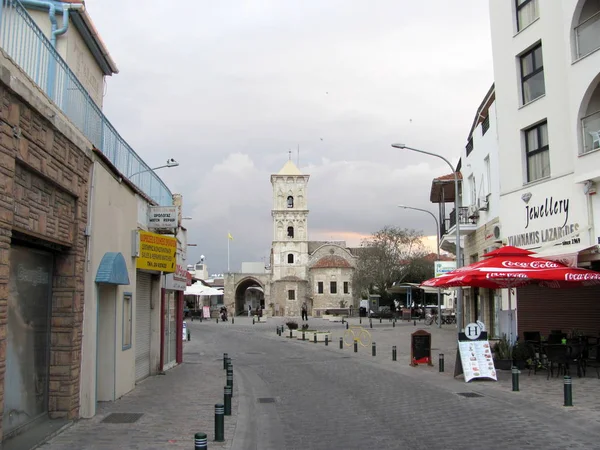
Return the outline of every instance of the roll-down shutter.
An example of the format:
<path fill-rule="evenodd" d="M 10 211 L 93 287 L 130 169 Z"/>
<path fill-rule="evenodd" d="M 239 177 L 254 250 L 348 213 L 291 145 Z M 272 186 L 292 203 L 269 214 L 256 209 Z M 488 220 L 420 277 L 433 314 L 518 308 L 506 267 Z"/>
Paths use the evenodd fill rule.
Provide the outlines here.
<path fill-rule="evenodd" d="M 135 363 L 135 372 L 136 382 L 141 380 L 150 375 L 150 343 L 151 327 L 150 322 L 151 312 L 150 308 L 151 290 L 151 283 L 152 279 L 150 274 L 138 272 L 136 286 L 136 331 L 135 354 L 136 358 Z"/>

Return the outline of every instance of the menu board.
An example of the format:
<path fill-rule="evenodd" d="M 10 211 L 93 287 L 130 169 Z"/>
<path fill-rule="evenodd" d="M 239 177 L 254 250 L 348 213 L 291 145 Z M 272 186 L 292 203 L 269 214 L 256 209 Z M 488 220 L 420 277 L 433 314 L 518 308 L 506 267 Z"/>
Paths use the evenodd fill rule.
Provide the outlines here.
<path fill-rule="evenodd" d="M 410 365 L 415 366 L 419 364 L 425 364 L 432 365 L 431 358 L 431 334 L 423 330 L 419 330 L 411 334 L 411 361 Z"/>
<path fill-rule="evenodd" d="M 460 355 L 460 360 L 466 383 L 475 378 L 489 378 L 497 381 L 497 376 L 489 341 L 487 340 L 474 340 L 458 341 L 458 347 Z"/>
<path fill-rule="evenodd" d="M 212 318 L 211 317 L 210 311 L 210 307 L 208 306 L 203 306 L 203 318 L 208 319 Z"/>

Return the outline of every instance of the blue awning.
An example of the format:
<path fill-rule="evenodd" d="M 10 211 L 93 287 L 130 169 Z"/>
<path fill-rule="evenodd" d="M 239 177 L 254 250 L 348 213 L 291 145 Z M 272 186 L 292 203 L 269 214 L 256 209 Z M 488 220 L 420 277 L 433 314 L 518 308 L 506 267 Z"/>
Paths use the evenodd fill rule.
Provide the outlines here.
<path fill-rule="evenodd" d="M 96 275 L 95 283 L 100 283 L 118 285 L 128 285 L 130 284 L 126 262 L 121 252 L 106 252 L 102 259 Z"/>

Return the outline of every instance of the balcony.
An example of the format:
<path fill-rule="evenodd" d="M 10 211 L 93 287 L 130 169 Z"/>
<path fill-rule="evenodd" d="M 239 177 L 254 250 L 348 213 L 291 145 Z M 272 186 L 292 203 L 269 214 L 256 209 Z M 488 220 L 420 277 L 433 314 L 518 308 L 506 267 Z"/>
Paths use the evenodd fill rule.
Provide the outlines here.
<path fill-rule="evenodd" d="M 460 207 L 459 210 L 458 218 L 460 226 L 460 235 L 462 236 L 470 234 L 476 230 L 477 226 L 477 217 L 469 217 L 469 207 Z M 456 209 L 453 209 L 450 213 L 448 218 L 442 220 L 440 227 L 440 235 L 449 237 L 453 239 L 457 219 Z"/>
<path fill-rule="evenodd" d="M 119 134 L 92 99 L 86 90 L 31 17 L 18 0 L 0 0 L 0 46 L 8 55 L 65 115 L 94 146 L 104 154 L 119 171 L 149 197 L 160 205 L 167 206 L 172 205 L 172 194 L 165 184 Z"/>
<path fill-rule="evenodd" d="M 589 54 L 599 48 L 600 48 L 600 10 L 575 27 L 576 55 L 576 59 L 579 59 Z"/>
<path fill-rule="evenodd" d="M 587 116 L 582 119 L 583 147 L 581 154 L 585 154 L 591 152 L 600 148 L 600 110 Z"/>

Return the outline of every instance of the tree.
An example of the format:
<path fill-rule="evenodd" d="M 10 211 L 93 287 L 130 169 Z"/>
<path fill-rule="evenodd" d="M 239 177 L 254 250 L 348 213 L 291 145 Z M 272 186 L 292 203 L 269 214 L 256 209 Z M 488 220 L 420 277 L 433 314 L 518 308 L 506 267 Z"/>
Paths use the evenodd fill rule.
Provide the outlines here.
<path fill-rule="evenodd" d="M 415 230 L 391 226 L 387 226 L 362 241 L 360 249 L 357 249 L 358 257 L 357 267 L 353 276 L 353 290 L 362 297 L 369 294 L 379 294 L 381 298 L 381 303 L 385 305 L 391 300 L 391 296 L 386 291 L 396 282 L 401 282 L 418 277 L 418 273 L 425 273 L 423 270 L 426 253 L 422 240 L 422 233 Z M 433 274 L 433 263 L 431 263 L 431 274 Z"/>

